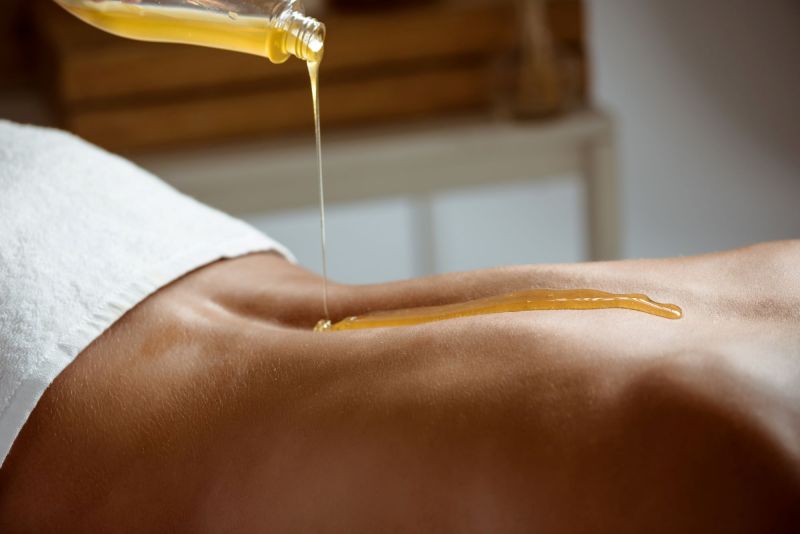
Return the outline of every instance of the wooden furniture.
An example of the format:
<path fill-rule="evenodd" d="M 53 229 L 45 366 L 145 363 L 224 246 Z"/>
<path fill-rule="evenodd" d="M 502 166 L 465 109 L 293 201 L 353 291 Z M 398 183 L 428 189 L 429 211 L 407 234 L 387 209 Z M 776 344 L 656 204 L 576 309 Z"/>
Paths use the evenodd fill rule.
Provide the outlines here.
<path fill-rule="evenodd" d="M 31 44 L 26 37 L 24 10 L 21 5 L 24 0 L 4 0 L 0 13 L 0 91 L 13 90 L 25 85 L 28 80 L 31 68 L 30 62 L 31 56 Z"/>
<path fill-rule="evenodd" d="M 320 13 L 329 30 L 321 76 L 322 117 L 326 131 L 342 126 L 401 122 L 467 111 L 489 115 L 549 115 L 586 105 L 586 60 L 581 3 L 577 0 L 441 0 L 403 9 Z M 277 67 L 258 57 L 196 47 L 143 43 L 114 37 L 86 25 L 57 7 L 51 0 L 38 0 L 35 21 L 42 44 L 48 88 L 62 126 L 111 150 L 140 151 L 237 137 L 282 136 L 311 128 L 311 110 L 306 66 L 295 59 Z"/>

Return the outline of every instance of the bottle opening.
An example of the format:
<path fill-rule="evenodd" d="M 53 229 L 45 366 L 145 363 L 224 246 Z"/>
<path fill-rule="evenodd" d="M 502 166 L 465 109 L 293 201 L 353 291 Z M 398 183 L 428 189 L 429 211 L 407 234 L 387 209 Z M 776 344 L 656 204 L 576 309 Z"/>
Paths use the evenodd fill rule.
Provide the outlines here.
<path fill-rule="evenodd" d="M 287 52 L 302 60 L 314 62 L 321 62 L 324 54 L 324 43 L 326 35 L 326 28 L 324 24 L 312 17 L 306 16 L 296 11 L 291 11 L 285 21 L 286 40 L 285 47 Z"/>

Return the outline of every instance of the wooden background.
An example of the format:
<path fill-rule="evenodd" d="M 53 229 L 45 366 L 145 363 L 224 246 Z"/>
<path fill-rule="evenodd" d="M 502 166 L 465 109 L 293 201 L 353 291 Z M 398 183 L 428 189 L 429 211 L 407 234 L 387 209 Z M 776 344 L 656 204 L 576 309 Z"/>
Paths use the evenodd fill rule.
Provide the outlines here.
<path fill-rule="evenodd" d="M 548 117 L 584 106 L 587 99 L 587 57 L 582 5 L 579 0 L 439 0 L 390 9 L 329 8 L 318 14 L 328 27 L 325 61 L 321 72 L 322 115 L 325 129 L 418 120 L 444 115 L 469 113 L 530 118 Z M 257 57 L 196 47 L 134 42 L 108 35 L 75 19 L 48 0 L 32 0 L 24 4 L 11 1 L 1 20 L 5 42 L 0 42 L 0 87 L 31 82 L 47 98 L 60 125 L 106 148 L 124 151 L 148 151 L 226 139 L 283 135 L 309 130 L 312 118 L 306 66 L 295 60 L 277 66 Z"/>

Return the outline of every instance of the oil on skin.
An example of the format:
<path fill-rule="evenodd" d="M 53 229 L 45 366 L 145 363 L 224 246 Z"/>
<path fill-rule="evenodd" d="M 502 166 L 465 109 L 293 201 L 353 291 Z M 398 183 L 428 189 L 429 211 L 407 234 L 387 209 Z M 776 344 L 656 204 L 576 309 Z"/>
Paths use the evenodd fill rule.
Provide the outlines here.
<path fill-rule="evenodd" d="M 526 311 L 549 310 L 592 310 L 618 308 L 644 313 L 672 320 L 682 319 L 683 315 L 682 309 L 675 305 L 655 302 L 643 294 L 614 294 L 592 289 L 563 290 L 537 289 L 518 292 L 448 305 L 372 313 L 356 317 L 351 317 L 334 324 L 326 320 L 321 321 L 314 330 L 329 332 L 377 328 L 404 327 L 470 316 Z"/>

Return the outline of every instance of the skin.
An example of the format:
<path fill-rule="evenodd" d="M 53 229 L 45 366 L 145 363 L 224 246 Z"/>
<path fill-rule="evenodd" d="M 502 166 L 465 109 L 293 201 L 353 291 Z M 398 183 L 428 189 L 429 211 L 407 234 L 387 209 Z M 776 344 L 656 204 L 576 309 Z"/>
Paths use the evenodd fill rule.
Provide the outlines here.
<path fill-rule="evenodd" d="M 675 322 L 626 310 L 532 312 L 468 318 L 408 328 L 317 334 L 309 331 L 321 316 L 320 279 L 274 255 L 257 255 L 214 264 L 190 274 L 141 303 L 81 354 L 44 395 L 0 471 L 0 532 L 322 532 L 423 531 L 446 532 L 798 532 L 800 523 L 800 242 L 783 242 L 692 258 L 498 269 L 371 286 L 332 286 L 331 311 L 336 319 L 373 310 L 450 303 L 529 288 L 592 288 L 615 292 L 644 292 L 656 300 L 681 305 L 686 318 Z"/>

